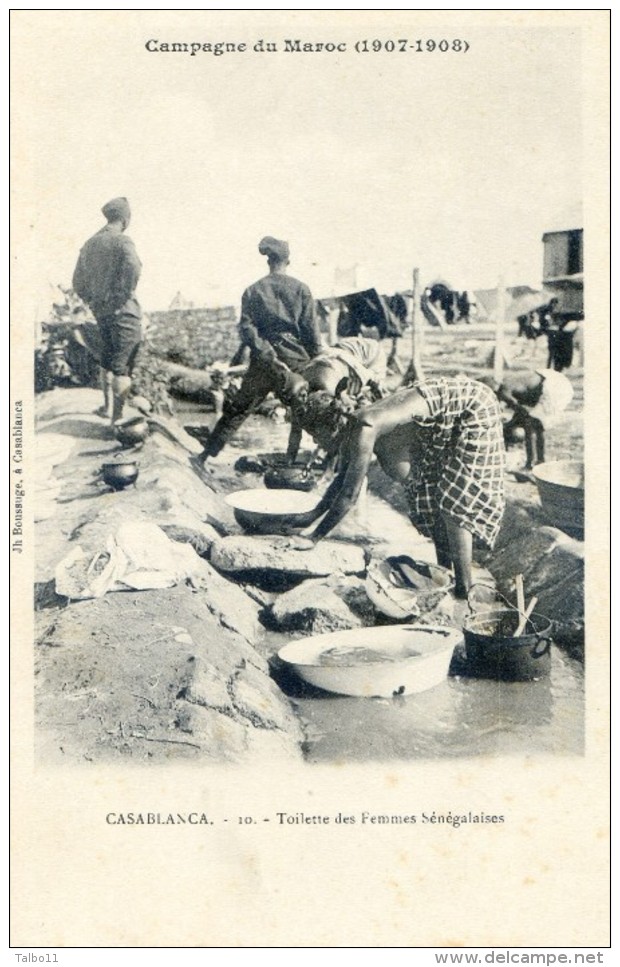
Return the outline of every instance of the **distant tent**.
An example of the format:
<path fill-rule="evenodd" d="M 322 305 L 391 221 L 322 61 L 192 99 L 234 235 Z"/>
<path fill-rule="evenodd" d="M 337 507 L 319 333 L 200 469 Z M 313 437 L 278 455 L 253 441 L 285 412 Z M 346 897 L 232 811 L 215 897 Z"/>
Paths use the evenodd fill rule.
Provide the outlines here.
<path fill-rule="evenodd" d="M 176 310 L 194 308 L 194 302 L 185 299 L 182 295 L 178 290 L 171 302 L 169 308 L 171 310 Z"/>
<path fill-rule="evenodd" d="M 514 320 L 523 315 L 526 315 L 545 304 L 548 300 L 544 292 L 540 291 L 531 291 L 517 296 L 513 296 L 506 308 L 506 319 L 510 320 Z"/>
<path fill-rule="evenodd" d="M 506 288 L 506 320 L 512 320 L 533 310 L 547 301 L 544 293 L 528 285 L 521 285 Z M 497 288 L 491 289 L 475 290 L 474 294 L 478 307 L 478 318 L 493 319 L 497 311 L 498 304 L 497 293 Z"/>

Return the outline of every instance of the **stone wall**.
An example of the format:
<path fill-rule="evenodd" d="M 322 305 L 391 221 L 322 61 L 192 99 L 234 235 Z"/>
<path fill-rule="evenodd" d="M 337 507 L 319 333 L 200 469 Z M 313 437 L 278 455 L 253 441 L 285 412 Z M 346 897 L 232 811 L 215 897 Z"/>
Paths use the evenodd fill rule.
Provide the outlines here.
<path fill-rule="evenodd" d="M 206 308 L 179 309 L 149 313 L 148 340 L 155 352 L 164 357 L 195 369 L 201 369 L 219 360 L 230 360 L 240 344 L 237 329 L 238 317 L 236 307 L 229 306 L 214 309 Z"/>

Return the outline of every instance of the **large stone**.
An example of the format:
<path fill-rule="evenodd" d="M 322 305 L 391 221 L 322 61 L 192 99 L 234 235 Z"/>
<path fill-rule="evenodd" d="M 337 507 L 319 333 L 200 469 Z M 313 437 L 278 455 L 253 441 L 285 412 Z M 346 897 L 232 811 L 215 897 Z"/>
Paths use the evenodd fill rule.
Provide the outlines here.
<path fill-rule="evenodd" d="M 228 688 L 228 679 L 227 674 L 216 667 L 204 657 L 198 656 L 193 656 L 187 662 L 186 669 L 177 698 L 183 699 L 193 705 L 197 705 L 230 715 L 234 713 L 230 694 Z"/>
<path fill-rule="evenodd" d="M 362 622 L 328 584 L 322 581 L 304 581 L 297 587 L 281 595 L 272 607 L 270 616 L 276 628 L 282 631 L 293 631 L 300 630 L 312 634 L 318 634 L 360 627 Z"/>
<path fill-rule="evenodd" d="M 38 635 L 36 658 L 38 757 L 97 761 L 122 756 L 159 761 L 176 757 L 203 758 L 221 762 L 253 760 L 267 748 L 261 736 L 270 729 L 282 736 L 273 746 L 281 754 L 299 757 L 302 736 L 289 702 L 271 680 L 267 663 L 241 635 L 222 626 L 221 619 L 209 611 L 207 595 L 194 593 L 185 585 L 169 589 L 112 595 L 75 604 L 55 613 Z"/>
<path fill-rule="evenodd" d="M 228 536 L 216 541 L 211 548 L 211 563 L 221 572 L 242 575 L 244 579 L 259 586 L 278 581 L 292 585 L 310 577 L 323 577 L 339 572 L 347 574 L 359 574 L 365 570 L 366 562 L 363 549 L 356 545 L 334 541 L 322 541 L 308 549 L 298 547 L 296 539 L 279 536 Z"/>
<path fill-rule="evenodd" d="M 508 587 L 516 574 L 523 574 L 525 589 L 529 589 L 529 577 L 539 569 L 541 561 L 549 554 L 561 539 L 568 539 L 557 529 L 546 527 L 527 530 L 516 535 L 497 552 L 493 556 L 491 570 L 501 589 Z"/>
<path fill-rule="evenodd" d="M 168 419 L 160 415 L 151 415 L 148 421 L 151 432 L 159 433 L 173 443 L 181 446 L 186 450 L 193 454 L 199 454 L 202 450 L 201 444 L 184 430 L 175 419 Z"/>
<path fill-rule="evenodd" d="M 177 721 L 188 724 L 189 729 L 193 728 L 192 719 L 182 715 L 182 702 L 229 717 L 251 728 L 246 738 L 251 746 L 255 729 L 280 730 L 301 744 L 303 738 L 299 724 L 287 700 L 269 676 L 268 666 L 258 667 L 240 658 L 238 653 L 227 652 L 228 668 L 220 655 L 217 664 L 212 664 L 211 657 L 196 655 L 187 662 L 181 688 L 177 695 L 181 710 Z"/>
<path fill-rule="evenodd" d="M 224 627 L 241 635 L 252 644 L 259 634 L 260 628 L 258 619 L 259 605 L 235 583 L 223 576 L 207 562 L 197 557 L 196 566 L 192 573 L 192 586 L 205 591 L 204 602 L 208 608 L 219 620 Z"/>
<path fill-rule="evenodd" d="M 167 492 L 174 495 L 174 504 L 191 509 L 193 515 L 214 527 L 219 534 L 238 533 L 239 529 L 232 510 L 225 502 L 223 498 L 201 480 L 195 473 L 184 466 L 161 459 L 157 461 L 152 461 L 142 473 L 140 479 L 142 488 L 153 487 L 159 492 Z"/>
<path fill-rule="evenodd" d="M 182 543 L 186 543 L 191 545 L 199 556 L 207 558 L 211 547 L 213 543 L 219 536 L 216 530 L 210 524 L 195 522 L 192 527 L 177 523 L 167 524 L 160 524 L 161 528 L 170 539 Z"/>
<path fill-rule="evenodd" d="M 495 545 L 495 552 L 506 547 L 526 534 L 530 534 L 544 523 L 541 508 L 533 507 L 531 503 L 514 499 L 508 501 L 506 507 L 497 539 Z"/>
<path fill-rule="evenodd" d="M 232 717 L 211 707 L 183 702 L 177 714 L 177 728 L 198 750 L 196 754 L 200 759 L 218 763 L 224 762 L 238 764 L 249 758 L 254 762 L 256 754 L 254 736 L 260 734 L 257 729 L 249 730 L 247 722 L 238 716 Z"/>
<path fill-rule="evenodd" d="M 230 684 L 230 689 L 235 710 L 257 728 L 272 730 L 277 729 L 302 739 L 299 724 L 288 703 L 273 681 L 255 667 L 246 663 L 237 670 Z"/>
<path fill-rule="evenodd" d="M 515 602 L 514 577 L 519 573 L 523 575 L 526 600 L 537 596 L 536 612 L 547 617 L 554 622 L 553 640 L 580 654 L 583 647 L 585 622 L 583 589 L 584 579 L 584 550 L 583 543 L 567 536 L 563 531 L 550 527 L 543 527 L 525 534 L 504 547 L 494 559 L 493 570 L 499 589 L 511 602 Z"/>

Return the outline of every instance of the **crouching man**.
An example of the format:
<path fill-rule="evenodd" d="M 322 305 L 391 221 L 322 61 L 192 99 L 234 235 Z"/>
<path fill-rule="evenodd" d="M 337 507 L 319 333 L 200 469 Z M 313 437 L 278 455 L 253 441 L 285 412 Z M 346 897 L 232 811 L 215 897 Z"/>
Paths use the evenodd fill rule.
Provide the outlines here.
<path fill-rule="evenodd" d="M 250 348 L 250 363 L 237 394 L 233 399 L 225 401 L 222 415 L 214 427 L 201 457 L 202 461 L 217 456 L 255 407 L 263 401 L 270 392 L 279 393 L 290 372 L 299 372 L 322 348 L 312 295 L 308 286 L 288 274 L 289 258 L 289 247 L 287 242 L 266 235 L 259 243 L 259 253 L 267 257 L 269 273 L 243 291 L 240 328 L 241 342 Z"/>
<path fill-rule="evenodd" d="M 573 395 L 573 388 L 567 377 L 553 369 L 542 369 L 536 371 L 514 372 L 505 373 L 499 386 L 494 386 L 498 399 L 506 404 L 514 413 L 504 427 L 505 440 L 510 440 L 513 430 L 520 427 L 525 434 L 526 470 L 545 461 L 545 430 L 553 425 L 571 402 Z"/>

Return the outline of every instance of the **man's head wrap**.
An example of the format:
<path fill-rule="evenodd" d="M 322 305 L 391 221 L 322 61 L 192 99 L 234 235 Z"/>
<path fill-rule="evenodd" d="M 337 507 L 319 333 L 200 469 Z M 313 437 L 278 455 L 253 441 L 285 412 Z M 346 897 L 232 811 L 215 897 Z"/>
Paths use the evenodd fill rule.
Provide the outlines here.
<path fill-rule="evenodd" d="M 118 197 L 111 200 L 104 205 L 101 210 L 105 217 L 109 221 L 121 220 L 128 222 L 131 214 L 129 204 L 127 198 L 123 197 Z"/>
<path fill-rule="evenodd" d="M 260 242 L 258 247 L 260 254 L 277 259 L 279 261 L 288 261 L 290 253 L 288 242 L 276 239 L 267 235 Z"/>

